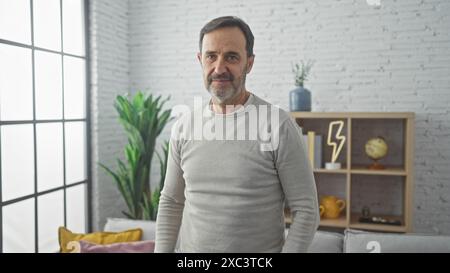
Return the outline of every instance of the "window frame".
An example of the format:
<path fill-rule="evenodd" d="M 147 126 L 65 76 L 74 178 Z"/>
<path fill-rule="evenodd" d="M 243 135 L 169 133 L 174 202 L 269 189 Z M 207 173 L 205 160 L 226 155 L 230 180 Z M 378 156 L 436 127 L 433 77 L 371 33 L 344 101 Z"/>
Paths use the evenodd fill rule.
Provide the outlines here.
<path fill-rule="evenodd" d="M 91 134 L 91 124 L 90 97 L 91 93 L 90 86 L 90 56 L 89 47 L 90 43 L 89 30 L 90 25 L 89 10 L 89 0 L 81 0 L 84 6 L 84 40 L 85 52 L 84 56 L 76 55 L 64 52 L 63 39 L 64 32 L 63 27 L 63 0 L 59 0 L 60 6 L 61 50 L 57 51 L 34 46 L 33 0 L 29 0 L 30 9 L 31 37 L 31 45 L 21 43 L 0 38 L 0 44 L 4 44 L 24 48 L 31 49 L 32 67 L 32 88 L 33 116 L 32 120 L 11 120 L 4 121 L 0 120 L 0 125 L 8 125 L 29 124 L 33 125 L 34 163 L 34 193 L 16 198 L 7 201 L 3 201 L 2 196 L 2 177 L 0 176 L 0 253 L 3 253 L 3 207 L 9 205 L 34 198 L 34 231 L 35 235 L 34 250 L 37 254 L 39 252 L 38 213 L 38 197 L 52 192 L 63 191 L 63 196 L 64 226 L 67 226 L 67 189 L 84 184 L 86 188 L 85 202 L 86 208 L 85 220 L 87 233 L 92 231 L 92 170 L 91 165 L 92 161 L 91 154 L 92 147 Z M 62 119 L 36 120 L 36 103 L 35 80 L 35 50 L 58 54 L 61 59 L 62 73 Z M 58 122 L 62 124 L 63 150 L 63 185 L 58 187 L 38 192 L 37 170 L 37 145 L 36 125 L 42 123 L 56 123 Z M 64 56 L 79 58 L 85 60 L 85 117 L 76 119 L 66 119 L 64 115 Z M 85 154 L 86 179 L 68 185 L 66 175 L 66 142 L 65 123 L 80 121 L 85 123 L 86 156 Z M 0 174 L 2 166 L 1 149 L 0 144 Z M 1 144 L 1 133 L 0 135 L 0 142 Z M 57 232 L 55 229 L 55 237 Z"/>

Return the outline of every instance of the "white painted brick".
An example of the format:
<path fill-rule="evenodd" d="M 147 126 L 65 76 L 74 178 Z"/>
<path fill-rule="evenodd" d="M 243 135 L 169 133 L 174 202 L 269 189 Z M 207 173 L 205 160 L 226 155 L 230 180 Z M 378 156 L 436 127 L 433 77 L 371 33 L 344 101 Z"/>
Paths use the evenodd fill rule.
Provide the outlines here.
<path fill-rule="evenodd" d="M 118 0 L 96 0 L 90 2 L 90 33 L 91 43 L 90 47 L 92 71 L 90 86 L 92 99 L 91 109 L 92 115 L 92 139 L 93 201 L 93 230 L 102 230 L 107 217 L 122 217 L 121 211 L 126 208 L 111 178 L 103 170 L 98 167 L 99 162 L 111 167 L 115 167 L 117 157 L 122 157 L 122 148 L 126 140 L 122 130 L 117 120 L 117 115 L 113 107 L 113 103 L 116 95 L 128 92 L 129 86 L 128 10 L 128 1 Z"/>

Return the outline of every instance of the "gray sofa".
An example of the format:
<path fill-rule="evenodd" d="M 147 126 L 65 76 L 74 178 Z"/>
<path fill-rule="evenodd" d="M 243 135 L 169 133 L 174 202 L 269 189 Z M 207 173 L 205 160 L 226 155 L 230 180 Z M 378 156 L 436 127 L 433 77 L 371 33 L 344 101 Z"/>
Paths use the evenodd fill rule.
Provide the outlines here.
<path fill-rule="evenodd" d="M 417 234 L 406 234 L 384 233 L 368 232 L 357 230 L 347 229 L 343 234 L 334 232 L 321 231 L 317 231 L 309 250 L 310 253 L 450 253 L 450 236 L 429 235 Z M 130 220 L 119 218 L 108 218 L 103 231 L 109 231 L 116 232 L 134 228 L 143 228 L 143 236 L 142 240 L 155 240 L 155 222 L 149 221 Z"/>
<path fill-rule="evenodd" d="M 315 253 L 450 253 L 450 236 L 415 234 L 380 233 L 363 231 L 348 229 L 342 234 L 333 232 L 317 231 L 308 252 Z"/>

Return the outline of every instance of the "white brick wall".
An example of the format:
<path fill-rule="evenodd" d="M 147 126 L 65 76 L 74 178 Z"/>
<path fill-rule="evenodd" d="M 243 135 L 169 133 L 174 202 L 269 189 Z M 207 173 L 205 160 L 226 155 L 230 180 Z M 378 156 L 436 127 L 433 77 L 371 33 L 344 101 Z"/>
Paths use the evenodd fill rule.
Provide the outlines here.
<path fill-rule="evenodd" d="M 95 0 L 90 3 L 90 36 L 91 42 L 90 46 L 91 60 L 91 91 L 92 101 L 91 105 L 92 117 L 92 144 L 93 206 L 93 230 L 102 230 L 105 222 L 106 217 L 123 217 L 121 211 L 126 207 L 111 177 L 98 167 L 99 162 L 111 167 L 116 167 L 116 158 L 122 155 L 123 146 L 126 142 L 126 138 L 117 120 L 117 115 L 112 105 L 117 94 L 123 94 L 128 91 L 129 81 L 128 1 L 118 0 Z"/>
<path fill-rule="evenodd" d="M 105 71 L 99 72 L 98 93 L 105 97 L 101 103 L 102 114 L 95 114 L 103 128 L 97 128 L 98 134 L 109 136 L 104 139 L 97 137 L 93 142 L 101 145 L 97 157 L 107 162 L 120 150 L 110 146 L 121 141 L 107 132 L 117 125 L 113 121 L 113 111 L 102 108 L 110 107 L 105 101 L 111 101 L 113 92 L 126 88 L 128 78 L 130 90 L 149 90 L 156 94 L 171 95 L 170 105 L 191 103 L 194 95 L 208 96 L 203 86 L 200 68 L 195 54 L 198 50 L 198 35 L 201 28 L 209 19 L 224 15 L 237 15 L 244 19 L 251 27 L 255 36 L 255 64 L 252 72 L 247 78 L 247 86 L 249 90 L 283 108 L 288 109 L 288 93 L 294 86 L 290 62 L 310 58 L 316 61 L 310 80 L 306 84 L 313 94 L 313 111 L 411 111 L 416 113 L 416 148 L 415 231 L 420 232 L 450 234 L 450 170 L 449 166 L 450 154 L 450 77 L 450 0 L 381 0 L 382 5 L 379 9 L 368 6 L 364 0 L 282 1 L 264 0 L 230 1 L 170 0 L 161 1 L 141 0 L 123 1 L 94 1 L 98 26 L 97 42 L 106 57 L 98 56 L 99 63 Z M 100 184 L 105 188 L 105 193 L 96 193 L 100 198 L 113 196 L 103 177 Z M 99 204 L 100 217 L 118 210 L 107 205 L 103 207 Z M 152 177 L 154 181 L 159 179 L 158 167 L 155 163 Z M 168 137 L 167 129 L 161 139 Z M 128 19 L 128 33 L 122 28 L 127 26 Z"/>

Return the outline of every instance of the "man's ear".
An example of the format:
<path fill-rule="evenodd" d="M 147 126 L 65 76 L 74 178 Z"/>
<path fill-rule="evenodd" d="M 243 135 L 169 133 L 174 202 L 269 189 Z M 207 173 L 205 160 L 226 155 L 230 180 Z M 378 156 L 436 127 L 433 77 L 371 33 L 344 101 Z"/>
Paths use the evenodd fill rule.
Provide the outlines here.
<path fill-rule="evenodd" d="M 252 57 L 248 57 L 247 68 L 246 74 L 247 72 L 247 74 L 250 73 L 251 70 L 253 66 L 255 55 L 250 56 Z"/>
<path fill-rule="evenodd" d="M 199 52 L 198 54 L 197 52 L 197 57 L 201 65 L 202 65 L 201 52 Z"/>

